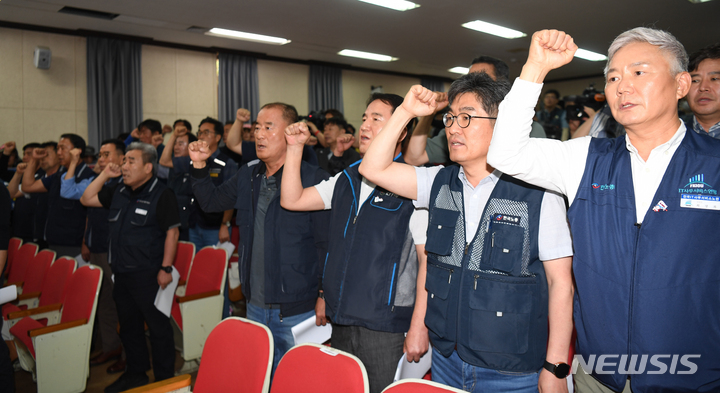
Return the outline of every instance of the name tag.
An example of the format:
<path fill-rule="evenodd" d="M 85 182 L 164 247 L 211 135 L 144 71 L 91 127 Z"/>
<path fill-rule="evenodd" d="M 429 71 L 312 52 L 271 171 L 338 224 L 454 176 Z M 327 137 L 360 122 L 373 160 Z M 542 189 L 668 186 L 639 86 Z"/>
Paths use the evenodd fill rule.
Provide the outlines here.
<path fill-rule="evenodd" d="M 226 167 L 226 163 L 216 158 L 214 160 L 215 163 L 224 167 L 225 165 Z"/>
<path fill-rule="evenodd" d="M 697 195 L 689 194 L 681 194 L 680 206 L 684 208 L 704 209 L 711 210 L 720 210 L 720 196 Z"/>
<path fill-rule="evenodd" d="M 135 213 L 138 214 L 143 215 L 143 216 L 147 215 L 147 210 L 139 208 L 136 208 Z"/>

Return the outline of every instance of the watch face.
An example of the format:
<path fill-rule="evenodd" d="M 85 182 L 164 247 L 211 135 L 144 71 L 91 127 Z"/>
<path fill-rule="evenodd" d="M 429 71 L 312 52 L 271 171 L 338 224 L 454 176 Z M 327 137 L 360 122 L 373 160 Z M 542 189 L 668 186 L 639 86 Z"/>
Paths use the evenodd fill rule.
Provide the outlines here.
<path fill-rule="evenodd" d="M 564 363 L 560 363 L 556 366 L 555 371 L 555 375 L 560 378 L 565 378 L 570 372 L 570 367 L 568 364 Z"/>

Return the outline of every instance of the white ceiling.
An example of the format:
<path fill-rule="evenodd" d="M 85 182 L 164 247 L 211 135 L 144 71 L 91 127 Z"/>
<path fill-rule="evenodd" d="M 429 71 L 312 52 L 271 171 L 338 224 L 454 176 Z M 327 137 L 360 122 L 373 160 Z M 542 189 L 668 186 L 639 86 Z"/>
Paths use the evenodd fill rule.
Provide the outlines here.
<path fill-rule="evenodd" d="M 0 24 L 7 22 L 73 30 L 88 30 L 149 38 L 158 41 L 205 47 L 216 47 L 263 53 L 269 56 L 345 64 L 357 67 L 450 78 L 458 76 L 446 71 L 453 66 L 467 66 L 473 57 L 483 54 L 501 58 L 511 66 L 511 75 L 516 76 L 524 62 L 532 33 L 542 28 L 557 28 L 569 32 L 581 48 L 604 53 L 614 37 L 623 31 L 636 26 L 652 26 L 668 30 L 677 36 L 690 52 L 719 40 L 720 0 L 695 5 L 686 0 L 579 0 L 575 1 L 549 0 L 539 1 L 517 0 L 413 0 L 422 6 L 404 13 L 353 0 L 122 0 L 0 0 Z M 293 40 L 289 45 L 277 46 L 213 37 L 186 31 L 190 26 L 219 27 L 281 37 Z M 604 63 L 575 59 L 571 64 L 550 74 L 547 80 L 560 80 L 601 74 Z M 492 36 L 463 28 L 461 24 L 478 19 L 525 32 L 529 36 L 511 40 Z M 399 58 L 396 62 L 386 63 L 342 57 L 335 53 L 346 48 L 384 54 Z M 108 20 L 57 13 L 63 5 L 119 14 L 117 19 Z"/>

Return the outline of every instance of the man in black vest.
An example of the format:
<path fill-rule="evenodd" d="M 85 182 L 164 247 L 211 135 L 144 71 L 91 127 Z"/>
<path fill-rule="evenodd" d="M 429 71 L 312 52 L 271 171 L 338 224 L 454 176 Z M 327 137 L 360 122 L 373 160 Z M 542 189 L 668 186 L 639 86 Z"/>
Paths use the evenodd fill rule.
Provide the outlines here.
<path fill-rule="evenodd" d="M 103 207 L 109 210 L 110 231 L 109 236 L 109 259 L 114 275 L 113 296 L 116 302 L 120 326 L 120 337 L 127 356 L 127 370 L 119 379 L 105 389 L 106 393 L 119 392 L 149 383 L 146 371 L 150 369 L 149 355 L 144 334 L 144 322 L 149 326 L 153 368 L 156 382 L 174 376 L 175 352 L 172 327 L 169 319 L 153 305 L 159 287 L 164 288 L 172 281 L 172 265 L 177 248 L 180 221 L 175 194 L 157 179 L 155 165 L 157 158 L 157 151 L 151 144 L 133 143 L 128 146 L 122 168 L 110 163 L 103 171 L 87 188 L 83 196 L 88 206 Z M 105 186 L 106 181 L 122 175 L 122 183 L 112 186 Z"/>

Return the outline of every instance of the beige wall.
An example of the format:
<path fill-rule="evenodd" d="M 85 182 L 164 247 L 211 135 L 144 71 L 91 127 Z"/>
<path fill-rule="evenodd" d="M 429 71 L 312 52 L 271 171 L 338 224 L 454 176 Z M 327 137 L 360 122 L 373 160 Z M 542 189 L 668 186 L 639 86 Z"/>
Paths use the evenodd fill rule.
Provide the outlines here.
<path fill-rule="evenodd" d="M 309 102 L 309 89 L 308 85 L 309 77 L 309 66 L 305 65 L 262 60 L 257 60 L 258 77 L 259 87 L 259 101 L 260 106 L 273 102 L 281 102 L 295 106 L 300 116 L 304 116 L 308 114 Z M 253 114 L 253 119 L 256 118 L 257 114 Z"/>
<path fill-rule="evenodd" d="M 403 77 L 373 73 L 344 70 L 342 74 L 343 95 L 344 107 L 344 114 L 347 121 L 358 129 L 362 122 L 362 116 L 366 107 L 366 102 L 371 93 L 371 86 L 382 86 L 384 93 L 390 93 L 399 95 L 404 97 L 412 85 L 421 83 L 419 78 Z"/>
<path fill-rule="evenodd" d="M 21 148 L 23 144 L 31 142 L 57 141 L 62 133 L 75 133 L 87 139 L 86 38 L 64 35 L 0 28 L 0 144 L 13 139 Z M 52 52 L 51 67 L 47 70 L 36 69 L 32 63 L 35 46 L 47 46 Z"/>
<path fill-rule="evenodd" d="M 181 118 L 190 121 L 195 132 L 200 121 L 207 116 L 217 118 L 218 113 L 217 96 L 217 76 L 216 55 L 212 53 L 173 49 L 149 45 L 142 45 L 142 63 L 143 119 L 151 118 L 158 120 L 163 124 L 171 124 L 177 119 Z"/>

